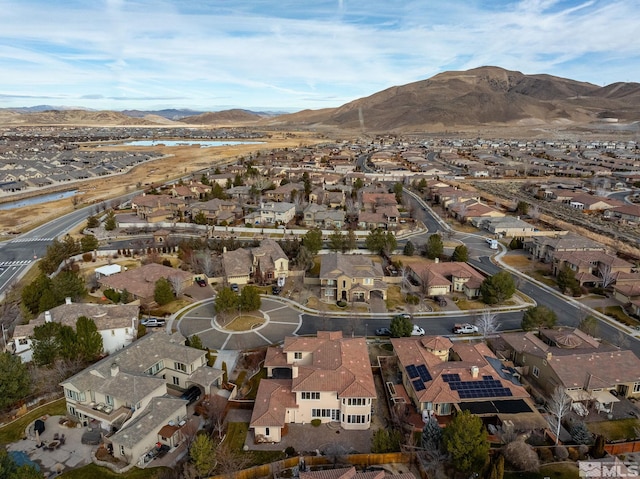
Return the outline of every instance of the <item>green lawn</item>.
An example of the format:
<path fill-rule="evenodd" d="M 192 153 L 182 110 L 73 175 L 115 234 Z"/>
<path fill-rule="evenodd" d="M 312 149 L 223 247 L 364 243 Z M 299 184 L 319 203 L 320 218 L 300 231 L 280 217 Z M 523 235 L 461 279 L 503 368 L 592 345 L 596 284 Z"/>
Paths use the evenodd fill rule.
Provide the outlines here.
<path fill-rule="evenodd" d="M 587 423 L 588 429 L 595 435 L 600 434 L 604 436 L 608 441 L 612 441 L 629 438 L 635 438 L 636 436 L 635 428 L 640 427 L 640 420 L 633 418 L 623 419 L 607 421 Z"/>
<path fill-rule="evenodd" d="M 577 465 L 573 463 L 564 462 L 566 463 L 557 463 L 545 465 L 541 467 L 539 472 L 509 472 L 505 471 L 504 475 L 504 479 L 541 479 L 548 477 L 551 479 L 557 478 L 558 479 L 575 479 L 579 478 Z"/>
<path fill-rule="evenodd" d="M 140 469 L 135 467 L 126 473 L 120 474 L 114 472 L 107 468 L 100 467 L 94 464 L 89 464 L 89 465 L 63 473 L 60 477 L 66 479 L 104 478 L 107 479 L 111 478 L 132 479 L 154 479 L 160 477 L 161 473 L 170 469 L 168 468 L 154 468 Z"/>
<path fill-rule="evenodd" d="M 58 415 L 66 415 L 66 406 L 65 399 L 61 398 L 45 406 L 32 411 L 19 419 L 11 423 L 4 427 L 0 428 L 0 444 L 6 444 L 18 441 L 22 438 L 28 425 L 36 419 L 46 414 L 51 416 Z"/>

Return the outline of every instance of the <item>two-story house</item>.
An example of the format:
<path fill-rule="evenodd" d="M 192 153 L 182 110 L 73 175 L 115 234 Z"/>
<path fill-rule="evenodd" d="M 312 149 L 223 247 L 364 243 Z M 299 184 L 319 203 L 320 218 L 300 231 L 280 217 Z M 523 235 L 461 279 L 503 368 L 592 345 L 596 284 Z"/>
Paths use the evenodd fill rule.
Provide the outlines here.
<path fill-rule="evenodd" d="M 58 306 L 41 314 L 27 324 L 15 326 L 13 337 L 9 345 L 9 349 L 20 357 L 23 362 L 28 362 L 32 360 L 32 337 L 35 328 L 49 322 L 55 322 L 74 328 L 78 319 L 83 316 L 93 320 L 102 338 L 103 344 L 103 351 L 110 354 L 121 349 L 132 342 L 137 334 L 137 329 L 139 310 L 139 306 L 131 304 L 121 305 L 105 305 L 90 303 L 72 303 L 69 299 L 65 304 Z"/>
<path fill-rule="evenodd" d="M 477 298 L 480 294 L 480 287 L 485 277 L 468 264 L 463 262 L 446 262 L 430 263 L 422 262 L 412 264 L 408 267 L 410 276 L 425 289 L 428 296 L 446 295 L 452 293 L 463 293 L 468 299 Z"/>
<path fill-rule="evenodd" d="M 579 235 L 568 232 L 560 232 L 555 236 L 551 237 L 547 236 L 536 236 L 525 242 L 524 247 L 535 259 L 548 263 L 552 262 L 553 258 L 558 252 L 565 251 L 600 251 L 604 252 L 606 249 L 602 244 Z"/>
<path fill-rule="evenodd" d="M 186 410 L 187 400 L 168 397 L 168 384 L 175 388 L 184 389 L 194 385 L 200 386 L 204 394 L 213 394 L 222 383 L 223 371 L 207 367 L 206 351 L 184 346 L 185 338 L 178 334 L 171 335 L 159 331 L 145 336 L 62 382 L 68 415 L 85 426 L 102 430 L 113 447 L 114 456 L 129 463 L 136 463 L 159 442 L 174 448 L 180 441 L 180 428 L 187 417 Z M 161 435 L 160 431 L 169 423 L 177 426 L 171 434 Z"/>
<path fill-rule="evenodd" d="M 370 428 L 372 403 L 377 396 L 365 338 L 344 338 L 341 332 L 318 331 L 317 337 L 286 337 L 283 345 L 270 347 L 267 352 L 265 363 L 268 379 L 261 380 L 250 423 L 257 442 L 280 442 L 283 430 L 288 423 L 308 424 L 313 420 L 338 423 L 345 430 L 365 430 Z"/>
<path fill-rule="evenodd" d="M 272 224 L 276 223 L 285 224 L 289 223 L 295 217 L 295 204 L 286 202 L 267 202 L 262 204 L 261 205 L 256 216 L 257 223 Z"/>
<path fill-rule="evenodd" d="M 253 248 L 239 248 L 233 251 L 223 252 L 222 257 L 222 262 L 226 279 L 228 283 L 246 284 L 253 280 L 259 283 L 270 283 L 282 278 L 287 278 L 289 275 L 289 262 L 288 258 L 278 243 L 274 239 L 266 238 L 261 242 L 260 246 Z"/>
<path fill-rule="evenodd" d="M 340 300 L 351 301 L 369 301 L 372 294 L 377 294 L 383 301 L 387 296 L 387 285 L 384 281 L 384 275 L 381 265 L 372 261 L 369 257 L 358 255 L 346 255 L 339 253 L 330 253 L 321 257 L 320 280 L 321 300 L 328 302 Z"/>

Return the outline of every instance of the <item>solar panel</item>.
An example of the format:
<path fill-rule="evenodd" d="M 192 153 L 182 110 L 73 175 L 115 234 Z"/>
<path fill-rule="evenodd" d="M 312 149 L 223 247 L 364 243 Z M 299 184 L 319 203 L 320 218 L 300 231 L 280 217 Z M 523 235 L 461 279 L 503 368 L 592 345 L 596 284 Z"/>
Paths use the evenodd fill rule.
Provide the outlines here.
<path fill-rule="evenodd" d="M 453 381 L 451 375 L 447 375 L 448 383 L 449 386 L 452 391 L 457 391 L 460 398 L 465 399 L 500 397 L 512 396 L 512 392 L 509 388 L 505 388 L 500 381 L 495 379 L 491 376 L 483 376 L 483 380 L 465 381 Z"/>
<path fill-rule="evenodd" d="M 410 366 L 406 366 L 406 370 L 410 378 L 413 379 L 419 377 L 419 373 L 418 372 L 415 365 L 408 365 Z"/>
<path fill-rule="evenodd" d="M 493 377 L 490 375 L 483 375 L 483 380 L 493 380 Z"/>
<path fill-rule="evenodd" d="M 418 365 L 417 367 L 417 371 L 421 379 L 425 382 L 431 381 L 432 377 L 425 365 Z"/>
<path fill-rule="evenodd" d="M 443 381 L 447 382 L 448 383 L 455 382 L 459 382 L 460 381 L 460 377 L 459 374 L 455 373 L 457 374 L 443 374 L 442 377 Z"/>
<path fill-rule="evenodd" d="M 414 389 L 417 391 L 425 390 L 426 388 L 424 384 L 421 379 L 417 379 L 411 382 L 413 383 Z"/>

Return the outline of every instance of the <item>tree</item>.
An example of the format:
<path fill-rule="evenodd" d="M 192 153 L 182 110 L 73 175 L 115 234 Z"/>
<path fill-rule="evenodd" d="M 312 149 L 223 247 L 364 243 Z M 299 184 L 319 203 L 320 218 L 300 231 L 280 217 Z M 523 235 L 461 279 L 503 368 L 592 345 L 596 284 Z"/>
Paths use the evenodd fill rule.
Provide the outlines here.
<path fill-rule="evenodd" d="M 198 434 L 191 445 L 189 452 L 192 462 L 197 472 L 200 477 L 208 477 L 216 466 L 216 448 L 212 439 L 206 434 Z"/>
<path fill-rule="evenodd" d="M 172 275 L 167 278 L 169 282 L 176 297 L 180 296 L 182 293 L 184 289 L 184 282 L 182 278 L 180 276 L 176 275 Z"/>
<path fill-rule="evenodd" d="M 256 311 L 260 309 L 261 305 L 260 291 L 256 287 L 251 285 L 247 285 L 241 289 L 239 304 L 242 311 Z"/>
<path fill-rule="evenodd" d="M 81 238 L 80 243 L 82 252 L 88 252 L 96 250 L 99 246 L 99 242 L 97 238 L 93 235 L 86 235 Z"/>
<path fill-rule="evenodd" d="M 520 200 L 517 204 L 516 208 L 516 212 L 520 215 L 527 215 L 527 214 L 529 210 L 529 203 L 523 200 Z"/>
<path fill-rule="evenodd" d="M 454 250 L 452 255 L 451 260 L 457 262 L 467 262 L 469 258 L 469 252 L 467 246 L 463 244 L 456 246 Z"/>
<path fill-rule="evenodd" d="M 578 327 L 580 330 L 592 336 L 596 336 L 598 328 L 598 320 L 594 316 L 588 315 L 581 320 Z"/>
<path fill-rule="evenodd" d="M 570 433 L 573 439 L 576 444 L 591 445 L 593 442 L 593 434 L 589 430 L 584 422 L 585 421 L 577 421 L 571 429 Z"/>
<path fill-rule="evenodd" d="M 61 324 L 56 334 L 56 338 L 58 345 L 57 356 L 54 360 L 60 358 L 64 360 L 70 360 L 78 357 L 78 352 L 77 335 L 71 326 Z"/>
<path fill-rule="evenodd" d="M 556 279 L 558 287 L 561 293 L 565 293 L 567 289 L 573 292 L 579 291 L 580 287 L 579 283 L 575 275 L 575 271 L 565 266 L 562 270 L 558 272 Z"/>
<path fill-rule="evenodd" d="M 555 444 L 557 445 L 559 441 L 559 436 L 563 417 L 569 412 L 571 402 L 570 398 L 562 386 L 557 386 L 549 399 L 547 403 L 547 408 L 553 417 L 554 424 L 551 425 L 555 427 L 555 437 L 556 435 Z"/>
<path fill-rule="evenodd" d="M 484 309 L 481 314 L 479 318 L 476 320 L 475 324 L 483 338 L 489 336 L 493 334 L 499 329 L 500 323 L 498 322 L 496 313 L 488 309 Z"/>
<path fill-rule="evenodd" d="M 109 210 L 107 214 L 107 216 L 104 223 L 104 227 L 106 231 L 112 231 L 116 229 L 117 225 L 115 214 L 113 210 Z"/>
<path fill-rule="evenodd" d="M 83 361 L 92 362 L 98 359 L 103 354 L 103 340 L 101 334 L 99 333 L 94 320 L 85 316 L 80 316 L 76 322 L 76 336 L 77 354 Z"/>
<path fill-rule="evenodd" d="M 41 479 L 43 476 L 42 472 L 30 465 L 26 465 L 19 466 L 11 455 L 3 448 L 0 451 L 0 478 L 5 479 Z"/>
<path fill-rule="evenodd" d="M 346 251 L 353 250 L 357 248 L 357 238 L 354 230 L 353 229 L 349 229 L 346 236 L 345 240 L 344 249 Z"/>
<path fill-rule="evenodd" d="M 42 325 L 36 326 L 31 337 L 32 341 L 32 356 L 34 364 L 38 366 L 44 366 L 52 364 L 59 354 L 60 347 L 58 334 L 61 324 L 53 322 L 46 322 Z"/>
<path fill-rule="evenodd" d="M 305 246 L 301 246 L 298 251 L 295 260 L 296 265 L 305 271 L 309 270 L 313 267 L 314 263 L 313 256 L 309 250 Z"/>
<path fill-rule="evenodd" d="M 392 232 L 386 232 L 380 228 L 370 231 L 365 240 L 365 247 L 374 253 L 378 254 L 389 253 L 395 249 L 397 245 L 397 241 Z"/>
<path fill-rule="evenodd" d="M 53 293 L 57 304 L 62 304 L 67 297 L 77 300 L 83 297 L 86 293 L 85 281 L 79 274 L 73 271 L 66 270 L 61 272 L 52 279 L 51 284 L 51 290 Z M 45 309 L 41 309 L 43 312 Z"/>
<path fill-rule="evenodd" d="M 393 192 L 395 195 L 396 202 L 399 204 L 402 204 L 403 194 L 403 184 L 399 182 L 398 182 L 393 185 Z"/>
<path fill-rule="evenodd" d="M 330 250 L 336 252 L 340 252 L 345 250 L 345 237 L 340 230 L 336 229 L 329 235 L 328 241 L 328 245 Z"/>
<path fill-rule="evenodd" d="M 100 222 L 98 218 L 97 217 L 92 215 L 87 218 L 87 228 L 94 229 L 92 228 L 97 228 L 100 226 Z"/>
<path fill-rule="evenodd" d="M 390 325 L 391 337 L 409 337 L 413 329 L 413 325 L 410 318 L 406 316 L 402 315 L 398 315 L 391 320 Z"/>
<path fill-rule="evenodd" d="M 166 278 L 161 278 L 156 281 L 154 291 L 154 299 L 158 305 L 162 306 L 169 303 L 175 299 L 174 293 L 170 283 Z"/>
<path fill-rule="evenodd" d="M 443 254 L 444 248 L 442 237 L 437 233 L 435 233 L 430 235 L 425 246 L 425 255 L 430 259 L 434 259 L 439 258 Z"/>
<path fill-rule="evenodd" d="M 551 328 L 557 323 L 557 316 L 555 312 L 547 307 L 542 305 L 537 306 L 528 308 L 524 313 L 521 325 L 522 330 L 531 330 L 538 329 L 542 327 Z"/>
<path fill-rule="evenodd" d="M 391 452 L 399 452 L 402 441 L 402 436 L 399 431 L 392 429 L 393 430 L 383 429 L 377 429 L 372 438 L 371 453 L 377 454 Z"/>
<path fill-rule="evenodd" d="M 26 365 L 22 361 L 19 356 L 3 351 L 0 355 L 0 410 L 4 410 L 29 394 L 31 387 L 29 372 Z"/>
<path fill-rule="evenodd" d="M 615 280 L 615 276 L 613 272 L 612 273 L 612 268 L 610 264 L 603 263 L 599 263 L 598 269 L 598 273 L 601 279 L 602 284 L 602 288 L 608 288 Z"/>
<path fill-rule="evenodd" d="M 423 429 L 421 439 L 421 446 L 429 452 L 441 450 L 443 432 L 435 416 L 430 416 Z"/>
<path fill-rule="evenodd" d="M 523 248 L 523 244 L 522 240 L 515 237 L 513 237 L 509 244 L 509 248 L 512 250 L 516 250 L 521 249 Z"/>
<path fill-rule="evenodd" d="M 44 291 L 49 291 L 51 288 L 51 279 L 46 274 L 42 273 L 22 289 L 21 296 L 22 302 L 27 310 L 31 313 L 35 315 L 40 312 L 39 306 L 42 295 Z"/>
<path fill-rule="evenodd" d="M 219 292 L 214 301 L 216 312 L 219 314 L 237 310 L 240 298 L 232 289 L 228 287 L 223 287 Z"/>
<path fill-rule="evenodd" d="M 452 461 L 458 471 L 465 472 L 469 472 L 473 470 L 480 470 L 485 464 L 488 458 L 489 447 L 489 443 L 487 439 L 487 434 L 482 421 L 478 416 L 471 415 L 469 411 L 462 411 L 456 415 L 449 425 L 445 429 L 443 435 L 443 444 L 444 448 L 451 456 Z"/>
<path fill-rule="evenodd" d="M 198 225 L 206 225 L 208 222 L 207 217 L 204 211 L 200 210 L 196 214 L 193 218 L 193 222 Z"/>
<path fill-rule="evenodd" d="M 503 447 L 502 452 L 506 460 L 517 469 L 521 471 L 528 471 L 535 472 L 539 470 L 540 466 L 539 458 L 533 448 L 522 440 L 516 440 Z"/>
<path fill-rule="evenodd" d="M 302 244 L 313 257 L 319 252 L 323 245 L 322 238 L 322 231 L 318 228 L 311 228 L 303 237 Z"/>
<path fill-rule="evenodd" d="M 194 334 L 186 339 L 185 345 L 196 349 L 203 350 L 205 349 L 202 342 L 201 338 L 196 334 Z"/>
<path fill-rule="evenodd" d="M 403 250 L 403 255 L 408 256 L 413 256 L 413 255 L 415 252 L 415 248 L 414 244 L 410 241 L 407 241 Z"/>
<path fill-rule="evenodd" d="M 216 448 L 215 455 L 217 463 L 216 471 L 223 475 L 229 475 L 248 468 L 251 464 L 251 457 L 238 450 L 237 448 L 232 447 L 229 441 L 226 441 L 219 444 Z"/>
<path fill-rule="evenodd" d="M 490 305 L 496 304 L 500 304 L 511 297 L 515 293 L 516 289 L 515 283 L 511 274 L 507 271 L 501 271 L 485 279 L 480 286 L 480 292 L 483 302 Z"/>

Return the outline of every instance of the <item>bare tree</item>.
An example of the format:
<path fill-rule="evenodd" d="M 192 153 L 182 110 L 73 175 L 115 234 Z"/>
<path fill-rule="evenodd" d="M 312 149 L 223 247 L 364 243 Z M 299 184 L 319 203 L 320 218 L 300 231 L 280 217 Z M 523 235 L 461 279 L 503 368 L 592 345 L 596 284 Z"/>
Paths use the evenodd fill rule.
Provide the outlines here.
<path fill-rule="evenodd" d="M 540 206 L 534 203 L 529 205 L 528 214 L 531 218 L 536 219 L 540 218 Z"/>
<path fill-rule="evenodd" d="M 214 277 L 216 270 L 216 266 L 215 261 L 212 256 L 208 251 L 198 251 L 192 258 L 193 265 L 196 271 L 206 275 L 208 277 Z"/>
<path fill-rule="evenodd" d="M 557 386 L 547 402 L 547 408 L 552 415 L 553 424 L 551 425 L 555 426 L 555 437 L 556 435 L 555 445 L 557 445 L 559 441 L 559 436 L 563 417 L 569 412 L 571 404 L 571 400 L 565 390 L 562 386 Z"/>
<path fill-rule="evenodd" d="M 176 275 L 172 275 L 167 278 L 172 287 L 176 297 L 180 296 L 184 289 L 184 283 L 182 279 Z"/>
<path fill-rule="evenodd" d="M 484 309 L 475 323 L 478 328 L 479 332 L 482 334 L 483 338 L 495 334 L 499 328 L 500 324 L 497 319 L 497 314 L 493 311 L 489 309 Z"/>
<path fill-rule="evenodd" d="M 401 279 L 400 286 L 401 293 L 403 296 L 409 293 L 411 290 L 412 285 L 409 279 L 410 271 L 409 267 L 403 266 L 400 270 Z"/>
<path fill-rule="evenodd" d="M 602 282 L 602 287 L 605 288 L 609 287 L 614 281 L 615 277 L 612 272 L 612 268 L 610 264 L 603 263 L 599 263 L 598 268 L 598 272 Z"/>
<path fill-rule="evenodd" d="M 205 419 L 211 434 L 217 433 L 218 439 L 221 439 L 224 431 L 225 410 L 227 402 L 224 397 L 217 395 L 212 395 L 207 401 L 202 403 L 205 411 Z"/>
<path fill-rule="evenodd" d="M 223 442 L 218 445 L 215 453 L 217 462 L 216 472 L 224 475 L 233 473 L 248 468 L 251 463 L 251 457 L 241 451 L 234 450 L 230 445 L 225 442 Z"/>

